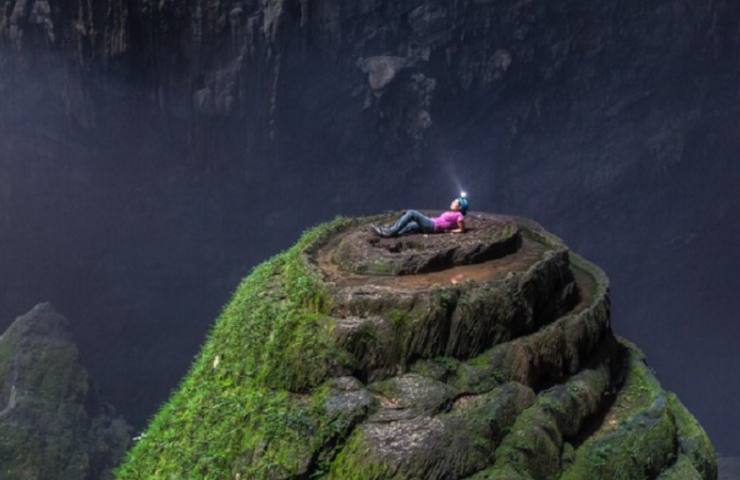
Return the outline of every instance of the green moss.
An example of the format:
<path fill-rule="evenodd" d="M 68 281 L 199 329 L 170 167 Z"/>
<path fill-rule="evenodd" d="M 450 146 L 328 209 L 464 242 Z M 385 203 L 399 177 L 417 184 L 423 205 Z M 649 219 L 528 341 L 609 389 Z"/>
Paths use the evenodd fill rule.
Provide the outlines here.
<path fill-rule="evenodd" d="M 327 419 L 320 400 L 307 394 L 322 383 L 335 366 L 346 366 L 352 360 L 336 346 L 331 335 L 332 324 L 326 318 L 332 302 L 324 287 L 313 275 L 303 256 L 304 250 L 349 222 L 341 216 L 332 221 L 305 232 L 296 245 L 255 267 L 240 284 L 214 324 L 200 353 L 172 396 L 151 421 L 142 439 L 137 442 L 117 472 L 118 479 L 216 479 L 233 478 L 238 474 L 243 478 L 275 478 L 299 475 L 313 456 L 333 434 L 334 425 Z"/>
<path fill-rule="evenodd" d="M 690 459 L 686 456 L 681 454 L 673 465 L 667 469 L 657 477 L 657 480 L 700 480 L 708 478 L 716 478 L 716 476 L 708 477 L 700 474 L 694 467 Z"/>
<path fill-rule="evenodd" d="M 672 417 L 669 413 L 665 393 L 652 373 L 644 362 L 640 351 L 630 346 L 627 350 L 627 373 L 625 381 L 615 401 L 600 428 L 577 449 L 573 464 L 559 477 L 563 480 L 574 480 L 600 478 L 635 480 L 654 477 L 673 459 L 676 448 L 676 430 Z"/>
<path fill-rule="evenodd" d="M 50 345 L 36 352 L 33 364 L 34 368 L 26 372 L 25 385 L 34 392 L 39 400 L 56 404 L 60 404 L 78 397 L 83 397 L 87 392 L 87 385 L 79 367 L 77 350 L 72 344 L 66 345 Z M 68 366 L 68 368 L 54 368 L 59 365 Z"/>
<path fill-rule="evenodd" d="M 435 361 L 446 360 L 449 372 L 447 378 L 447 382 L 464 392 L 475 393 L 481 393 L 489 391 L 495 387 L 504 383 L 512 377 L 509 365 L 495 361 L 498 346 L 494 346 L 476 356 L 464 361 L 460 361 L 450 357 L 438 357 Z"/>
<path fill-rule="evenodd" d="M 511 465 L 499 465 L 481 471 L 469 478 L 469 480 L 533 480 L 533 477 L 527 474 L 517 471 Z"/>
<path fill-rule="evenodd" d="M 376 343 L 370 349 L 377 352 L 384 352 L 385 364 L 390 366 L 394 364 L 402 369 L 406 369 L 411 358 L 418 354 L 425 358 L 430 352 L 417 352 L 418 346 L 414 344 L 415 338 L 423 328 L 422 323 L 433 318 L 428 309 L 422 305 L 410 309 L 396 306 L 385 309 L 381 314 L 389 321 L 391 328 L 391 336 L 373 336 L 367 341 Z"/>
<path fill-rule="evenodd" d="M 332 418 L 327 418 L 324 429 L 323 435 L 327 439 L 328 447 L 321 450 L 315 458 L 315 468 L 311 474 L 311 478 L 324 478 L 330 470 L 332 462 L 339 452 L 356 423 L 364 417 L 366 410 L 360 409 L 351 409 L 349 410 L 340 412 Z M 331 389 L 328 385 L 324 385 L 315 391 L 312 397 L 312 403 L 316 411 L 323 411 L 323 407 L 331 394 Z"/>
<path fill-rule="evenodd" d="M 8 369 L 9 369 L 12 355 L 12 342 L 8 341 L 5 335 L 0 335 L 0 378 L 4 378 Z"/>
<path fill-rule="evenodd" d="M 697 420 L 693 417 L 674 393 L 670 392 L 667 394 L 669 408 L 676 424 L 680 449 L 684 456 L 691 461 L 693 467 L 700 473 L 702 478 L 716 478 L 717 474 L 717 468 L 716 455 L 712 444 L 707 434 Z"/>
<path fill-rule="evenodd" d="M 29 480 L 47 478 L 66 480 L 85 478 L 108 478 L 107 469 L 112 462 L 121 459 L 111 450 L 125 448 L 128 442 L 126 426 L 122 421 L 105 416 L 93 417 L 98 405 L 89 396 L 86 372 L 79 363 L 77 347 L 51 327 L 56 320 L 36 311 L 19 318 L 0 339 L 0 404 L 3 415 L 0 419 L 0 478 L 7 480 Z M 36 313 L 43 316 L 40 320 Z"/>
<path fill-rule="evenodd" d="M 420 321 L 421 316 L 418 312 L 393 309 L 385 313 L 386 318 L 390 321 L 393 327 L 393 337 L 395 345 L 395 358 L 404 364 L 410 353 L 410 345 L 414 335 L 415 331 L 416 322 Z"/>
<path fill-rule="evenodd" d="M 362 430 L 357 430 L 350 437 L 342 450 L 341 450 L 332 463 L 327 478 L 329 480 L 389 480 L 392 478 L 387 471 L 387 467 L 382 464 L 371 461 L 367 450 L 364 444 Z"/>
<path fill-rule="evenodd" d="M 391 479 L 402 475 L 371 453 L 362 428 L 353 428 L 370 409 L 366 404 L 351 412 L 329 413 L 324 409 L 332 389 L 326 379 L 337 371 L 359 371 L 364 360 L 372 363 L 369 367 L 405 367 L 408 360 L 423 358 L 410 369 L 446 381 L 465 392 L 487 392 L 510 376 L 493 347 L 466 361 L 442 356 L 414 335 L 422 328 L 436 326 L 439 312 L 448 313 L 450 304 L 460 301 L 459 309 L 473 315 L 502 310 L 515 319 L 509 296 L 479 302 L 462 295 L 456 288 L 434 289 L 432 302 L 400 306 L 397 301 L 358 300 L 350 306 L 353 312 L 381 314 L 387 322 L 376 328 L 372 322 L 358 334 L 351 349 L 357 358 L 338 346 L 332 334 L 331 297 L 304 255 L 332 234 L 345 228 L 353 222 L 340 217 L 306 232 L 295 246 L 255 267 L 240 284 L 211 329 L 202 350 L 176 390 L 151 421 L 142 439 L 137 442 L 116 474 L 120 480 L 166 479 L 189 480 L 292 478 L 322 478 L 349 480 Z M 666 396 L 635 350 L 630 350 L 630 364 L 626 382 L 607 418 L 617 426 L 600 429 L 575 450 L 568 448 L 564 479 L 638 479 L 656 475 L 674 460 L 677 449 L 676 424 L 689 445 L 702 445 L 701 433 Z M 563 423 L 573 415 L 554 399 L 542 395 L 534 409 L 512 409 L 510 422 L 491 430 L 498 434 L 517 435 L 496 451 L 496 464 L 474 478 L 522 479 L 551 478 L 561 469 Z M 470 460 L 487 465 L 494 443 L 491 432 L 477 433 L 476 426 L 491 425 L 493 416 L 485 412 L 468 411 L 472 423 L 451 437 L 473 454 L 486 456 Z M 374 387 L 392 397 L 394 384 L 380 381 Z M 608 285 L 594 269 L 598 293 L 606 292 Z M 568 387 L 563 396 L 579 398 L 579 389 Z M 440 414 L 440 418 L 458 420 L 454 415 Z"/>
<path fill-rule="evenodd" d="M 495 466 L 490 470 L 503 472 L 514 471 L 540 479 L 551 479 L 561 470 L 561 460 L 565 436 L 579 430 L 583 422 L 595 413 L 600 399 L 608 384 L 608 370 L 604 365 L 592 370 L 584 370 L 570 378 L 566 384 L 555 386 L 541 393 L 533 404 L 519 415 L 513 425 L 510 432 L 503 440 L 495 452 Z"/>

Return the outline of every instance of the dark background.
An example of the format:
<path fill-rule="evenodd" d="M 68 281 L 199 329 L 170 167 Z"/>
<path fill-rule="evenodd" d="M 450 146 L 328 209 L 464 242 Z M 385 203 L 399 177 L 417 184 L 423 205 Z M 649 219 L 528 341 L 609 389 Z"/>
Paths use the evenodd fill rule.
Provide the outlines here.
<path fill-rule="evenodd" d="M 86 363 L 104 395 L 140 429 L 188 368 L 207 330 L 241 277 L 255 264 L 291 245 L 304 229 L 339 214 L 353 215 L 408 208 L 445 208 L 461 186 L 469 192 L 472 209 L 530 216 L 564 239 L 575 250 L 601 266 L 612 280 L 614 330 L 639 344 L 665 387 L 674 391 L 703 424 L 721 454 L 740 455 L 740 353 L 738 349 L 740 288 L 740 5 L 735 1 L 653 0 L 535 2 L 531 1 L 334 0 L 196 1 L 100 0 L 18 1 L 0 2 L 0 329 L 40 301 L 49 300 L 72 321 Z"/>

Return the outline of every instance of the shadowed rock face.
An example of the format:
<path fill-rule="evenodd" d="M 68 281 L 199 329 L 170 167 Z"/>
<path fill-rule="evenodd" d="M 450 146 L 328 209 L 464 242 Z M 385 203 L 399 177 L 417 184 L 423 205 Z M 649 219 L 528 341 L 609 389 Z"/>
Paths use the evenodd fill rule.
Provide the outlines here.
<path fill-rule="evenodd" d="M 420 249 L 432 254 L 498 241 L 505 231 L 520 237 L 507 253 L 488 258 L 472 258 L 426 273 L 359 273 L 353 262 L 365 263 L 365 257 L 337 256 L 335 249 L 386 250 L 366 237 L 368 225 L 388 217 L 340 218 L 307 232 L 295 247 L 258 267 L 236 292 L 183 385 L 153 421 L 146 435 L 131 452 L 120 473 L 121 479 L 144 479 L 153 473 L 178 477 L 190 471 L 208 472 L 218 478 L 445 479 L 716 479 L 717 471 L 714 449 L 704 431 L 673 393 L 662 389 L 638 348 L 611 331 L 608 280 L 600 269 L 572 252 L 557 238 L 527 219 L 473 212 L 468 215 L 479 230 L 466 234 L 411 235 L 402 239 L 420 247 L 393 253 L 414 257 Z M 212 455 L 206 459 L 196 446 L 208 444 Z M 233 398 L 240 400 L 228 409 L 222 407 Z"/>
<path fill-rule="evenodd" d="M 109 405 L 100 403 L 90 388 L 86 371 L 79 363 L 77 348 L 70 339 L 67 320 L 56 312 L 49 303 L 42 303 L 17 319 L 0 338 L 0 477 L 4 480 L 44 480 L 53 478 L 67 480 L 99 480 L 112 478 L 111 469 L 119 461 L 129 444 L 130 428 Z"/>

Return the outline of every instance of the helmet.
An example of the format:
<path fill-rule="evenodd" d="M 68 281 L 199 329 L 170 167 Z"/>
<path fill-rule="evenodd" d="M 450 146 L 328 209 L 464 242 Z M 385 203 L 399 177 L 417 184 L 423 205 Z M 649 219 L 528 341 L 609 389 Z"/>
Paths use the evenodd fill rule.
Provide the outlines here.
<path fill-rule="evenodd" d="M 461 195 L 458 199 L 459 207 L 460 205 L 460 210 L 463 215 L 466 215 L 469 205 L 469 201 L 466 195 Z"/>

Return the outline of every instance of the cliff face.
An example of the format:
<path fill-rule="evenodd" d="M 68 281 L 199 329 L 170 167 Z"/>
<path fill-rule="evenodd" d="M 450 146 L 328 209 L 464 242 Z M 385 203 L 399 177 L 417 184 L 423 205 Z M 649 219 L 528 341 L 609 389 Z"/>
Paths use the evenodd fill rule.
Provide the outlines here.
<path fill-rule="evenodd" d="M 80 365 L 77 348 L 69 337 L 67 320 L 56 312 L 49 303 L 42 303 L 17 319 L 0 338 L 0 437 L 0 477 L 9 480 L 42 480 L 46 479 L 95 480 L 111 478 L 111 468 L 118 463 L 129 444 L 130 428 L 109 405 L 101 403 L 90 389 L 86 370 Z"/>
<path fill-rule="evenodd" d="M 218 319 L 186 378 L 153 420 L 116 474 L 119 479 L 190 478 L 483 479 L 717 479 L 716 455 L 706 433 L 673 393 L 663 390 L 638 347 L 612 333 L 608 282 L 602 271 L 571 251 L 559 240 L 529 220 L 475 213 L 467 214 L 468 234 L 413 235 L 399 239 L 381 240 L 369 232 L 369 221 L 389 221 L 390 215 L 352 219 L 341 217 L 306 232 L 295 246 L 256 267 L 240 285 Z M 392 268 L 399 263 L 414 267 L 412 272 Z M 361 257 L 346 253 L 363 249 Z"/>
<path fill-rule="evenodd" d="M 445 132 L 444 142 L 458 143 L 461 138 L 485 132 L 498 137 L 487 146 L 497 154 L 507 153 L 526 138 L 526 130 L 563 113 L 601 109 L 608 120 L 637 105 L 644 99 L 675 89 L 665 81 L 696 68 L 715 67 L 705 75 L 714 79 L 737 72 L 738 5 L 729 1 L 699 3 L 687 1 L 633 2 L 600 5 L 573 0 L 553 5 L 531 2 L 399 1 L 324 2 L 273 0 L 166 2 L 107 0 L 93 4 L 83 1 L 5 0 L 0 15 L 0 36 L 4 42 L 3 66 L 13 73 L 3 83 L 10 98 L 39 91 L 39 85 L 54 82 L 50 92 L 76 126 L 94 130 L 97 122 L 116 123 L 108 108 L 121 108 L 124 118 L 143 111 L 171 124 L 165 135 L 188 133 L 193 156 L 227 153 L 217 145 L 238 146 L 240 155 L 259 153 L 311 173 L 304 160 L 312 154 L 333 152 L 353 165 L 411 155 L 420 163 L 434 132 Z M 13 82 L 50 65 L 56 70 L 51 78 L 36 77 L 33 86 Z M 128 109 L 110 94 L 138 98 Z M 123 90 L 122 78 L 140 87 L 135 93 Z M 316 118 L 323 108 L 332 115 Z M 300 158 L 286 158 L 302 151 Z"/>
<path fill-rule="evenodd" d="M 722 251 L 740 240 L 737 160 L 740 63 L 740 3 L 730 0 L 678 0 L 603 2 L 321 0 L 154 1 L 150 0 L 0 0 L 0 241 L 9 255 L 0 259 L 4 285 L 0 305 L 6 316 L 43 294 L 80 318 L 108 318 L 109 332 L 94 324 L 81 329 L 82 346 L 104 371 L 127 372 L 135 388 L 102 378 L 105 389 L 129 416 L 141 423 L 179 377 L 210 317 L 243 268 L 280 248 L 297 230 L 338 212 L 359 212 L 435 203 L 462 182 L 482 208 L 534 215 L 612 272 L 625 325 L 640 335 L 673 327 L 670 321 L 647 331 L 647 317 L 716 318 L 718 323 L 736 309 L 733 281 L 739 260 L 693 254 L 699 248 Z M 695 393 L 695 403 L 717 384 L 694 388 L 705 367 L 687 363 L 672 381 Z M 733 446 L 730 417 L 738 414 L 728 409 L 714 419 L 714 428 Z M 658 294 L 670 280 L 691 295 Z M 675 341 L 677 350 L 697 348 L 690 333 Z M 665 368 L 677 361 L 668 347 L 656 358 Z M 740 384 L 728 373 L 721 389 L 740 393 Z M 140 335 L 153 320 L 160 324 L 161 337 Z M 258 212 L 260 217 L 244 221 L 245 212 Z"/>

